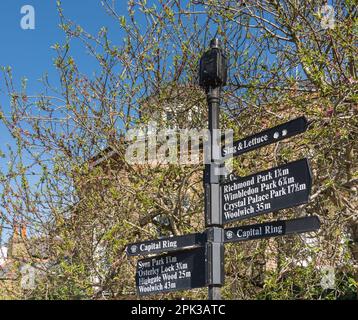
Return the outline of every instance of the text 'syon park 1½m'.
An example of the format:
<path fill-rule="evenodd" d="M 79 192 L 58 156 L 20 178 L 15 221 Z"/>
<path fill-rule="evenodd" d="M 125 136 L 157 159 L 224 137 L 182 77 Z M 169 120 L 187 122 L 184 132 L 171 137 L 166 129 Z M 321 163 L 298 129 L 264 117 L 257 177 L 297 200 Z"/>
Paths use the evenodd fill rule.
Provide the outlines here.
<path fill-rule="evenodd" d="M 317 216 L 308 216 L 290 220 L 281 220 L 252 225 L 243 225 L 225 229 L 223 225 L 307 203 L 309 199 L 312 183 L 312 177 L 309 161 L 305 158 L 244 177 L 238 177 L 233 174 L 225 177 L 214 174 L 217 164 L 211 155 L 211 164 L 205 166 L 203 181 L 205 196 L 205 222 L 206 228 L 205 232 L 158 239 L 129 244 L 126 249 L 128 256 L 150 256 L 137 261 L 136 279 L 137 293 L 141 295 L 160 293 L 204 287 L 208 287 L 209 299 L 221 299 L 221 288 L 224 283 L 224 244 L 316 231 L 320 228 L 320 222 Z M 205 52 L 200 61 L 200 85 L 206 90 L 209 112 L 209 129 L 210 133 L 219 128 L 219 109 L 221 88 L 226 85 L 227 71 L 227 59 L 218 39 L 212 39 L 209 51 Z M 303 133 L 308 129 L 308 120 L 302 116 L 285 123 L 234 142 L 230 148 L 222 147 L 222 161 Z"/>

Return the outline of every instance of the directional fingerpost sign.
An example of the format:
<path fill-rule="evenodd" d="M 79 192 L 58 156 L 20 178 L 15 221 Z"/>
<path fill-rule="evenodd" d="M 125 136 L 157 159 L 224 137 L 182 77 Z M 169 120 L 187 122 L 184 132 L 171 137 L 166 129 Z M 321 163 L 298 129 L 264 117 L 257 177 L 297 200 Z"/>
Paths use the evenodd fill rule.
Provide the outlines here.
<path fill-rule="evenodd" d="M 222 201 L 222 213 L 223 223 L 227 223 L 248 218 L 282 209 L 299 205 L 308 202 L 312 182 L 310 169 L 307 159 L 302 159 L 245 177 L 235 179 L 221 185 Z"/>
<path fill-rule="evenodd" d="M 225 236 L 224 242 L 227 243 L 236 242 L 266 238 L 273 237 L 296 234 L 315 231 L 320 228 L 320 222 L 317 216 L 309 216 L 301 218 L 289 220 L 273 221 L 265 223 L 225 229 L 224 237 Z"/>
<path fill-rule="evenodd" d="M 303 116 L 261 132 L 245 138 L 234 142 L 232 147 L 222 148 L 222 157 L 238 156 L 245 153 L 264 146 L 286 139 L 293 136 L 297 135 L 306 131 L 308 127 L 308 123 L 306 118 Z"/>
<path fill-rule="evenodd" d="M 206 240 L 206 234 L 198 233 L 181 236 L 171 237 L 153 240 L 130 244 L 126 248 L 127 255 L 132 256 L 141 255 L 156 254 L 166 252 L 176 251 L 203 246 Z"/>
<path fill-rule="evenodd" d="M 159 293 L 197 288 L 206 286 L 205 251 L 204 247 L 194 249 L 177 253 L 170 254 L 139 260 L 137 264 L 136 277 L 136 283 L 138 294 L 141 295 Z"/>
<path fill-rule="evenodd" d="M 205 221 L 206 232 L 145 241 L 131 244 L 126 247 L 127 256 L 137 256 L 156 255 L 138 260 L 136 271 L 136 285 L 138 294 L 143 295 L 204 287 L 208 286 L 208 300 L 221 300 L 221 288 L 224 283 L 224 244 L 314 231 L 320 229 L 319 217 L 313 216 L 289 220 L 281 220 L 224 229 L 224 224 L 299 205 L 308 202 L 312 184 L 312 179 L 308 159 L 302 159 L 244 177 L 231 176 L 224 181 L 215 173 L 220 166 L 213 157 L 214 153 L 210 152 L 210 164 L 206 164 L 203 177 Z M 210 49 L 204 53 L 200 60 L 199 83 L 206 93 L 208 105 L 208 125 L 209 133 L 213 138 L 215 130 L 219 128 L 221 92 L 222 87 L 226 85 L 228 70 L 226 55 L 218 39 L 214 38 L 210 44 Z M 294 136 L 304 132 L 308 129 L 308 120 L 304 116 L 236 141 L 229 147 L 222 147 L 222 161 Z M 215 148 L 215 141 L 211 138 L 211 149 Z"/>

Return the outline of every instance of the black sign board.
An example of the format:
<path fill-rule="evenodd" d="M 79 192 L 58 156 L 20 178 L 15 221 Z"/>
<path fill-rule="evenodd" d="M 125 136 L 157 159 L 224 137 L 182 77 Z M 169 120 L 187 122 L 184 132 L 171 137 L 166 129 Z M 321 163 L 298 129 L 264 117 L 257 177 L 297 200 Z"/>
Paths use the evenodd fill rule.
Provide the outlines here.
<path fill-rule="evenodd" d="M 127 255 L 131 256 L 142 255 L 154 254 L 175 251 L 202 246 L 203 246 L 206 240 L 206 234 L 195 233 L 197 234 L 190 234 L 181 236 L 171 237 L 153 240 L 130 244 L 126 248 Z"/>
<path fill-rule="evenodd" d="M 296 135 L 304 132 L 307 130 L 308 124 L 307 119 L 303 116 L 269 129 L 245 138 L 234 142 L 232 147 L 223 148 L 222 153 L 223 157 L 237 156 L 258 148 L 277 142 Z"/>
<path fill-rule="evenodd" d="M 271 237 L 281 236 L 301 233 L 314 231 L 320 229 L 320 222 L 317 216 L 313 216 L 306 217 L 290 220 L 274 221 L 260 224 L 250 225 L 235 228 L 231 228 L 225 229 L 225 243 L 235 242 L 259 239 Z"/>
<path fill-rule="evenodd" d="M 222 207 L 222 211 L 223 223 L 227 223 L 248 218 L 286 208 L 288 208 L 308 202 L 312 182 L 310 168 L 306 158 L 248 176 L 232 180 L 221 185 Z"/>
<path fill-rule="evenodd" d="M 149 258 L 137 261 L 136 280 L 137 291 L 139 295 L 159 293 L 197 288 L 206 286 L 205 267 L 205 247 L 199 247 L 191 250 Z"/>

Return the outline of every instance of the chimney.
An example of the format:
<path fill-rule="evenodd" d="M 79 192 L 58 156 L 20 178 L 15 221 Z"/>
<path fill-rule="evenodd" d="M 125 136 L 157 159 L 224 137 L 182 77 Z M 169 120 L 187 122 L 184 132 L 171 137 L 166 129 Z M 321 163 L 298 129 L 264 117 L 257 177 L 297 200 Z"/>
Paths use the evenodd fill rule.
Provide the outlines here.
<path fill-rule="evenodd" d="M 17 222 L 14 222 L 13 226 L 13 230 L 12 241 L 16 241 L 18 237 L 19 233 L 18 234 L 19 229 L 18 231 L 18 226 Z"/>
<path fill-rule="evenodd" d="M 26 239 L 27 235 L 27 230 L 26 225 L 22 225 L 21 228 L 21 237 L 22 239 Z"/>

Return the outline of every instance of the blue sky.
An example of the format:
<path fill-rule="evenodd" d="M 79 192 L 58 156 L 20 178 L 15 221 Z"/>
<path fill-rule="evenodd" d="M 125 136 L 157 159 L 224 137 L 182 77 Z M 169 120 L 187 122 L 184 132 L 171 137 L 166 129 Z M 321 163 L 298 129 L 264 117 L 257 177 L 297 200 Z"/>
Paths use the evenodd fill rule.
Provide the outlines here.
<path fill-rule="evenodd" d="M 58 79 L 58 75 L 53 65 L 55 53 L 51 46 L 56 43 L 64 43 L 65 35 L 59 27 L 60 22 L 56 6 L 56 0 L 0 0 L 0 66 L 11 66 L 15 85 L 19 90 L 22 77 L 27 78 L 27 94 L 32 95 L 40 93 L 43 87 L 39 80 L 44 74 L 48 74 L 51 84 L 56 85 Z M 101 4 L 101 0 L 62 0 L 64 11 L 67 17 L 79 24 L 87 31 L 91 33 L 97 33 L 102 26 L 106 26 L 112 35 L 118 35 L 120 30 L 113 18 L 108 16 Z M 91 74 L 96 65 L 91 57 L 87 53 L 83 45 L 72 43 L 71 51 L 81 71 L 86 74 Z M 30 5 L 34 7 L 36 25 L 34 30 L 23 30 L 19 24 L 23 16 L 20 11 L 24 5 Z M 7 111 L 9 100 L 4 93 L 4 79 L 0 74 L 0 105 Z M 12 141 L 4 128 L 0 123 L 1 142 L 0 149 L 4 151 L 5 144 Z M 123 8 L 118 8 L 120 14 L 126 14 L 126 1 L 117 1 L 123 4 Z M 0 162 L 1 168 L 4 163 Z"/>
<path fill-rule="evenodd" d="M 27 95 L 35 95 L 41 92 L 43 87 L 39 80 L 44 74 L 48 74 L 51 84 L 56 85 L 59 78 L 53 64 L 55 53 L 50 47 L 56 43 L 63 43 L 65 39 L 64 33 L 60 30 L 58 13 L 56 7 L 56 0 L 0 0 L 0 66 L 11 66 L 15 85 L 19 90 L 23 76 L 27 79 Z M 103 8 L 100 0 L 61 0 L 66 17 L 81 25 L 85 30 L 91 33 L 97 33 L 100 28 L 104 26 L 108 28 L 113 40 L 117 35 L 120 43 L 120 31 L 114 19 L 107 14 Z M 73 43 L 71 47 L 71 54 L 75 59 L 82 73 L 91 74 L 96 66 L 93 60 L 87 53 L 83 45 Z M 35 30 L 23 30 L 19 24 L 23 16 L 20 11 L 24 5 L 32 5 L 35 10 Z M 6 144 L 13 145 L 13 142 L 5 127 L 0 123 L 0 135 L 1 139 L 0 148 L 6 154 Z M 9 99 L 4 93 L 4 79 L 0 74 L 0 105 L 6 111 L 9 105 Z M 0 169 L 5 173 L 8 159 L 0 159 Z M 119 1 L 116 3 L 123 3 L 123 8 L 119 8 L 119 14 L 126 14 L 126 1 Z"/>
<path fill-rule="evenodd" d="M 63 43 L 65 38 L 63 31 L 59 27 L 60 22 L 56 6 L 56 0 L 0 0 L 0 66 L 11 66 L 15 85 L 20 90 L 21 80 L 24 76 L 27 80 L 27 95 L 35 95 L 41 92 L 43 87 L 39 80 L 44 74 L 48 74 L 51 84 L 55 86 L 58 80 L 58 75 L 53 65 L 55 53 L 51 46 L 57 43 Z M 101 0 L 62 0 L 63 7 L 66 17 L 79 24 L 87 31 L 96 34 L 101 27 L 106 26 L 112 34 L 118 34 L 120 30 L 112 17 L 108 16 L 101 4 Z M 71 55 L 75 57 L 76 62 L 82 72 L 90 75 L 94 69 L 95 64 L 93 60 L 87 53 L 83 45 L 78 43 L 71 43 Z M 35 10 L 35 30 L 23 30 L 19 24 L 23 16 L 20 11 L 24 5 L 32 5 Z M 7 111 L 9 100 L 2 91 L 4 87 L 3 78 L 0 74 L 0 105 Z M 4 152 L 4 144 L 11 141 L 4 127 L 0 124 L 1 143 L 0 148 Z M 120 14 L 126 14 L 126 1 L 117 1 L 123 4 L 123 8 L 118 8 Z M 0 168 L 3 165 L 0 159 Z"/>
<path fill-rule="evenodd" d="M 1 45 L 0 56 L 0 65 L 10 65 L 13 70 L 15 78 L 17 81 L 24 76 L 28 79 L 29 92 L 34 93 L 40 91 L 41 87 L 37 80 L 47 71 L 51 79 L 56 79 L 56 74 L 53 65 L 54 52 L 49 48 L 56 42 L 62 43 L 64 39 L 64 33 L 58 28 L 59 20 L 56 8 L 56 0 L 2 0 L 0 3 L 0 41 Z M 97 32 L 102 26 L 106 26 L 111 30 L 115 30 L 115 21 L 107 15 L 101 5 L 101 1 L 97 0 L 64 0 L 62 1 L 66 16 L 83 26 L 88 32 Z M 35 30 L 23 30 L 20 25 L 20 21 L 23 16 L 20 12 L 21 7 L 25 5 L 32 5 L 35 10 L 36 25 Z M 88 72 L 91 71 L 91 58 L 87 55 L 83 46 L 74 46 L 71 53 L 76 57 L 81 69 Z M 123 15 L 127 9 L 123 6 Z"/>

